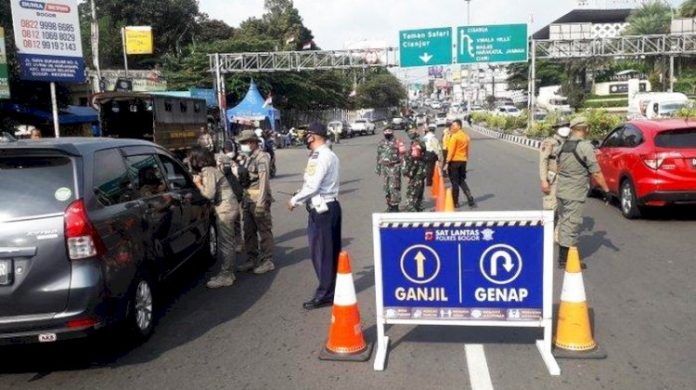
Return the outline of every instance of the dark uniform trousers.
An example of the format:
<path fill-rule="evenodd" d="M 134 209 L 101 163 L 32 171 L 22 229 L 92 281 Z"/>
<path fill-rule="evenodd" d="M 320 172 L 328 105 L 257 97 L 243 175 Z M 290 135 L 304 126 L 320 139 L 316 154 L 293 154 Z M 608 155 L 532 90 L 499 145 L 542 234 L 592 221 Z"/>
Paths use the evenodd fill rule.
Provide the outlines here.
<path fill-rule="evenodd" d="M 470 196 L 470 190 L 466 182 L 467 168 L 467 161 L 453 161 L 449 163 L 449 174 L 452 187 L 453 200 L 455 204 L 459 204 L 459 188 L 461 187 L 467 197 Z"/>
<path fill-rule="evenodd" d="M 315 294 L 315 299 L 326 301 L 332 300 L 334 296 L 338 259 L 341 249 L 341 236 L 342 214 L 341 205 L 336 201 L 327 203 L 328 211 L 320 214 L 313 209 L 309 211 L 308 224 L 308 236 L 310 252 L 316 274 L 319 280 L 319 285 Z"/>

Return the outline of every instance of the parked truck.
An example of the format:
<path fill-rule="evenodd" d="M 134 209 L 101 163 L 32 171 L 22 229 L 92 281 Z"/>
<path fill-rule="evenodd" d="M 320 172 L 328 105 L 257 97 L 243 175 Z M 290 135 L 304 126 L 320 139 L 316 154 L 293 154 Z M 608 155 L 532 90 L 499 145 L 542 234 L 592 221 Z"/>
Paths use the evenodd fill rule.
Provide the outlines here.
<path fill-rule="evenodd" d="M 134 92 L 106 92 L 97 94 L 92 97 L 92 104 L 98 110 L 101 133 L 103 137 L 145 139 L 161 145 L 178 155 L 183 155 L 187 150 L 196 145 L 201 129 L 206 129 L 208 125 L 206 101 L 204 99 L 164 96 Z"/>
<path fill-rule="evenodd" d="M 628 119 L 656 119 L 670 117 L 677 111 L 682 108 L 688 106 L 689 102 L 687 96 L 682 93 L 658 92 L 652 92 L 648 93 L 636 93 L 629 102 Z"/>

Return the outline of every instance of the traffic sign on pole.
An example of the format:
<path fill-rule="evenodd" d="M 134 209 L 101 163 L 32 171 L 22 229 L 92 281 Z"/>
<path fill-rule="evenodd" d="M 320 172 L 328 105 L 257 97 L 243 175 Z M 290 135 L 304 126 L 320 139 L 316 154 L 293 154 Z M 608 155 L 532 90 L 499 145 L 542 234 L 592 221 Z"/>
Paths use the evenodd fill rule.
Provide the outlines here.
<path fill-rule="evenodd" d="M 400 55 L 400 64 L 401 68 L 408 67 L 428 66 L 452 64 L 452 29 L 448 27 L 438 28 L 400 31 L 399 35 L 400 39 L 399 47 Z"/>
<path fill-rule="evenodd" d="M 511 24 L 509 25 L 469 26 L 457 28 L 457 62 L 461 64 L 473 63 L 520 62 L 527 62 L 528 58 L 527 24 Z"/>

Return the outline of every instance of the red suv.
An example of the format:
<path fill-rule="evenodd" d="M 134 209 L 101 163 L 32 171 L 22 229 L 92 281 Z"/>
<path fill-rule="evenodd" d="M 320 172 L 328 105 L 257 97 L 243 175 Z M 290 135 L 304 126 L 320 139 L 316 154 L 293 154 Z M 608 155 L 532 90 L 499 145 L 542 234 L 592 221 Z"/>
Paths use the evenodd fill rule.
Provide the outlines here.
<path fill-rule="evenodd" d="M 619 197 L 622 212 L 625 217 L 631 219 L 639 217 L 642 209 L 647 206 L 661 206 L 677 203 L 696 203 L 696 121 L 670 119 L 658 121 L 631 121 L 612 131 L 601 144 L 597 150 L 597 158 L 611 192 Z"/>

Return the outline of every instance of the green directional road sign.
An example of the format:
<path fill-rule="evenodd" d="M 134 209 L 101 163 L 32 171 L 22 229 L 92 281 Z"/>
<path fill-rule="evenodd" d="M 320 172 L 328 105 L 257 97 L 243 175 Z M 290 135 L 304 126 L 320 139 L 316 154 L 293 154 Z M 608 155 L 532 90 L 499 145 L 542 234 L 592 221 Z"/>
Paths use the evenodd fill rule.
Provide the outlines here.
<path fill-rule="evenodd" d="M 461 64 L 474 63 L 519 62 L 526 62 L 528 57 L 527 24 L 512 24 L 507 25 L 470 26 L 457 28 L 457 62 Z"/>
<path fill-rule="evenodd" d="M 444 28 L 438 28 L 400 31 L 400 67 L 412 67 L 452 64 L 452 29 L 448 27 Z"/>

